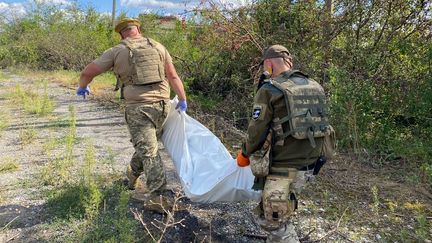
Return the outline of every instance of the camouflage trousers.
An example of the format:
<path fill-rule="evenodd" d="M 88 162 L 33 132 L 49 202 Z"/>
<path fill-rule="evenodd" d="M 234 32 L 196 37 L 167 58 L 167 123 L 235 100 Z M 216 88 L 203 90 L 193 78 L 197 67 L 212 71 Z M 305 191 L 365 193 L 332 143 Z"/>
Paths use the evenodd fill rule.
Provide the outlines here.
<path fill-rule="evenodd" d="M 162 130 L 162 126 L 167 116 L 169 109 L 169 102 L 163 101 L 150 104 L 137 104 L 127 105 L 125 109 L 125 118 L 135 151 L 130 162 L 127 172 L 127 176 L 129 180 L 129 188 L 134 189 L 137 183 L 137 179 L 139 179 L 149 192 L 152 192 L 161 188 L 166 184 L 166 178 L 164 168 L 158 150 L 158 138 L 160 137 Z"/>
<path fill-rule="evenodd" d="M 255 220 L 268 234 L 267 242 L 299 242 L 297 235 L 291 222 L 291 217 L 296 209 L 295 202 L 284 201 L 292 196 L 288 197 L 283 193 L 285 195 L 275 195 L 278 200 L 269 203 L 266 199 L 269 195 L 271 199 L 273 193 L 288 191 L 286 187 L 289 186 L 289 191 L 294 194 L 295 201 L 299 193 L 303 190 L 307 183 L 313 181 L 314 177 L 312 174 L 314 170 L 303 171 L 299 171 L 295 169 L 287 169 L 289 174 L 285 179 L 276 179 L 271 176 L 267 177 L 266 184 L 263 191 L 263 199 L 253 212 Z M 281 213 L 277 221 L 269 219 L 265 212 L 276 212 Z M 285 200 L 278 201 L 283 198 Z M 288 214 L 284 214 L 285 211 Z"/>

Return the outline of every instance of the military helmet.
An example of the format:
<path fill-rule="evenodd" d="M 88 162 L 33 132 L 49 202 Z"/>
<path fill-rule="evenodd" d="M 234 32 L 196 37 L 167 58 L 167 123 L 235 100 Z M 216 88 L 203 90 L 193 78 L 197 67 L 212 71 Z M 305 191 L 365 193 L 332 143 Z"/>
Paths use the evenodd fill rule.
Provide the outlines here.
<path fill-rule="evenodd" d="M 124 18 L 120 20 L 119 20 L 115 27 L 115 32 L 119 33 L 124 29 L 127 27 L 132 26 L 137 26 L 139 28 L 141 24 L 137 19 L 129 18 Z"/>
<path fill-rule="evenodd" d="M 288 50 L 284 46 L 280 45 L 271 45 L 264 50 L 263 55 L 261 62 L 262 65 L 265 59 L 276 58 L 280 57 L 285 58 L 290 58 L 291 56 L 291 55 Z"/>

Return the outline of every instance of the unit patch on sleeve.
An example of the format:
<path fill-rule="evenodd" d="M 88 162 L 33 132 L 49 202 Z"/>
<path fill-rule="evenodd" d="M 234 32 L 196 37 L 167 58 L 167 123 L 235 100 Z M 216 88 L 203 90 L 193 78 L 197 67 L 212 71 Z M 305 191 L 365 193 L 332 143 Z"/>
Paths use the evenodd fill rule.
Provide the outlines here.
<path fill-rule="evenodd" d="M 257 121 L 260 116 L 262 112 L 262 106 L 260 105 L 255 105 L 253 109 L 252 116 L 252 120 Z"/>

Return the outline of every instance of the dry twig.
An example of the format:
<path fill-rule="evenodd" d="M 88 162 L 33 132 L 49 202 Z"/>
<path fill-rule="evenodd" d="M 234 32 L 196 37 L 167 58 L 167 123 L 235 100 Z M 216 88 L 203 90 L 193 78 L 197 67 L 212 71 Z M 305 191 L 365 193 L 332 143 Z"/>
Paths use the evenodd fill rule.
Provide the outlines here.
<path fill-rule="evenodd" d="M 342 219 L 349 207 L 350 206 L 346 207 L 346 208 L 341 216 L 338 221 L 336 225 L 336 227 L 329 231 L 323 236 L 317 240 L 313 242 L 320 242 L 324 239 L 328 237 L 334 233 L 337 232 L 338 229 L 340 225 Z"/>
<path fill-rule="evenodd" d="M 183 225 L 184 218 L 176 221 L 175 217 L 175 213 L 178 211 L 178 207 L 179 201 L 183 197 L 180 191 L 175 191 L 174 201 L 172 207 L 168 209 L 163 205 L 163 198 L 164 197 L 160 196 L 160 202 L 155 204 L 161 207 L 164 212 L 166 216 L 162 221 L 156 219 L 150 222 L 151 225 L 160 231 L 160 235 L 157 241 L 156 238 L 150 231 L 148 227 L 147 223 L 145 223 L 143 219 L 142 214 L 137 211 L 132 211 L 136 219 L 142 224 L 146 231 L 155 242 L 160 243 L 168 230 L 168 229 L 177 225 L 182 225 L 180 226 L 185 227 L 184 223 Z M 152 200 L 151 203 L 155 203 Z"/>
<path fill-rule="evenodd" d="M 7 228 L 12 222 L 16 220 L 19 216 L 17 216 L 14 218 L 9 222 L 2 228 L 0 229 L 0 233 L 1 232 Z"/>

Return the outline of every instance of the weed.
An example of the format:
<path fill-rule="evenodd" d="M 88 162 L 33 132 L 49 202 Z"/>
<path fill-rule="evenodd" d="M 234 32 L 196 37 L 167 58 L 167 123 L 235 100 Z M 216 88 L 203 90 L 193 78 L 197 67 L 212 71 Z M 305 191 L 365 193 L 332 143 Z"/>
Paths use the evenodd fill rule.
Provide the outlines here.
<path fill-rule="evenodd" d="M 92 172 L 96 161 L 94 153 L 94 146 L 88 146 L 85 155 L 85 163 L 81 173 L 81 178 L 78 183 L 74 183 L 70 184 L 66 183 L 64 189 L 56 190 L 52 192 L 49 201 L 50 214 L 55 217 L 64 219 L 71 218 L 81 218 L 92 219 L 97 216 L 99 207 L 102 201 L 102 196 L 101 192 L 92 176 Z M 58 168 L 57 174 L 62 178 L 66 177 L 65 173 L 70 166 L 65 160 L 58 160 L 53 164 L 57 164 L 54 168 L 50 168 L 50 170 L 54 170 Z"/>
<path fill-rule="evenodd" d="M 31 126 L 28 126 L 19 130 L 19 138 L 21 142 L 22 145 L 26 145 L 31 143 L 36 139 L 37 135 L 37 133 L 35 129 Z"/>
<path fill-rule="evenodd" d="M 378 188 L 375 184 L 374 186 L 372 186 L 371 190 L 372 194 L 372 198 L 373 202 L 371 206 L 373 210 L 374 210 L 376 214 L 378 214 L 379 206 L 380 204 L 378 192 Z"/>
<path fill-rule="evenodd" d="M 85 152 L 85 164 L 81 176 L 81 192 L 80 196 L 85 210 L 85 214 L 87 218 L 92 219 L 97 215 L 100 203 L 102 202 L 102 195 L 98 187 L 92 174 L 97 161 L 96 160 L 94 146 L 89 143 Z"/>
<path fill-rule="evenodd" d="M 104 191 L 104 209 L 95 220 L 94 220 L 87 233 L 81 241 L 88 242 L 102 241 L 107 242 L 134 242 L 136 238 L 135 234 L 137 226 L 137 222 L 133 219 L 129 213 L 128 201 L 129 199 L 129 192 L 122 186 L 118 184 L 114 184 Z M 107 230 L 108 227 L 111 230 Z"/>
<path fill-rule="evenodd" d="M 70 114 L 69 123 L 69 129 L 67 134 L 66 135 L 65 140 L 66 144 L 65 153 L 65 159 L 69 162 L 71 162 L 73 158 L 72 154 L 73 152 L 73 148 L 76 136 L 76 111 L 74 106 L 70 105 L 69 108 L 69 116 Z"/>
<path fill-rule="evenodd" d="M 9 118 L 8 114 L 4 112 L 0 112 L 0 132 L 7 128 L 9 125 Z"/>
<path fill-rule="evenodd" d="M 107 154 L 103 160 L 102 159 L 102 163 L 108 165 L 110 168 L 111 172 L 114 172 L 115 170 L 115 161 L 116 163 L 115 156 L 116 156 L 111 146 L 109 146 L 105 149 L 107 150 Z"/>
<path fill-rule="evenodd" d="M 54 102 L 49 98 L 47 90 L 48 88 L 48 84 L 45 80 L 43 83 L 43 93 L 41 94 L 34 92 L 30 90 L 23 90 L 22 86 L 18 84 L 15 88 L 11 93 L 9 97 L 14 103 L 17 101 L 21 104 L 25 111 L 31 114 L 45 115 L 49 114 L 53 111 L 54 107 Z"/>
<path fill-rule="evenodd" d="M 1 72 L 0 73 L 0 81 L 4 81 L 4 80 L 9 78 L 5 73 Z"/>
<path fill-rule="evenodd" d="M 49 155 L 47 156 L 50 157 L 53 155 L 50 152 L 56 148 L 59 144 L 60 143 L 59 139 L 50 137 L 44 144 L 43 146 L 43 150 L 45 155 Z"/>
<path fill-rule="evenodd" d="M 19 165 L 14 159 L 10 158 L 6 158 L 1 161 L 0 164 L 0 171 L 1 173 L 6 172 L 10 172 L 17 171 L 19 169 Z"/>
<path fill-rule="evenodd" d="M 73 152 L 74 144 L 76 140 L 76 114 L 74 106 L 70 105 L 69 110 L 68 131 L 64 138 L 65 146 L 62 157 L 58 157 L 49 163 L 44 166 L 41 170 L 41 180 L 47 185 L 55 185 L 59 186 L 64 184 L 70 176 L 69 169 L 74 163 Z M 53 148 L 59 144 L 57 140 L 52 139 L 43 147 L 47 151 L 51 148 Z"/>
<path fill-rule="evenodd" d="M 430 227 L 431 227 L 429 222 L 425 215 L 422 213 L 423 214 L 419 214 L 416 218 L 417 223 L 415 228 L 415 232 L 418 239 L 423 242 L 425 240 L 428 238 L 430 231 L 429 233 Z"/>
<path fill-rule="evenodd" d="M 404 208 L 411 210 L 418 213 L 419 212 L 423 212 L 426 207 L 425 204 L 417 202 L 412 202 L 414 203 L 408 202 L 407 201 L 404 205 Z"/>

